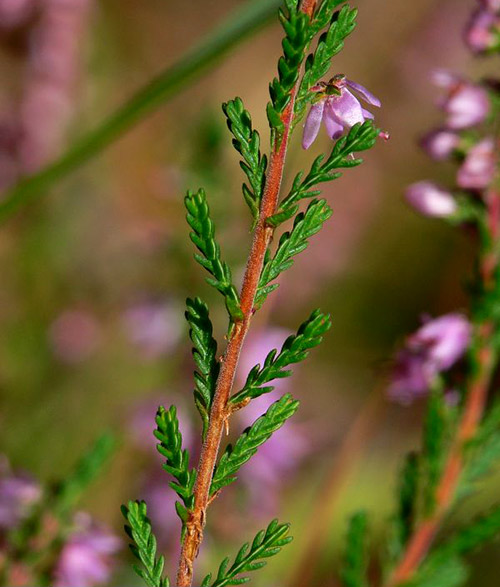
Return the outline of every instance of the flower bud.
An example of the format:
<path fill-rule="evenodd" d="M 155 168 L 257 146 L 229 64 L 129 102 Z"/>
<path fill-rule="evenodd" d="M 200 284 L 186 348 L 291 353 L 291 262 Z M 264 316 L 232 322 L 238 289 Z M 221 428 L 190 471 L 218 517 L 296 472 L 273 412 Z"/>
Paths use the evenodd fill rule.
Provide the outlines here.
<path fill-rule="evenodd" d="M 457 178 L 457 184 L 464 189 L 485 189 L 492 181 L 496 170 L 495 161 L 495 148 L 494 140 L 490 137 L 484 139 L 471 148 L 458 171 Z"/>
<path fill-rule="evenodd" d="M 464 41 L 471 51 L 478 54 L 493 50 L 500 46 L 500 16 L 488 11 L 484 9 L 479 9 L 473 13 L 464 31 Z"/>
<path fill-rule="evenodd" d="M 460 137 L 455 133 L 446 129 L 437 129 L 426 134 L 421 141 L 421 145 L 425 152 L 434 160 L 439 161 L 448 159 L 457 147 L 460 141 Z"/>
<path fill-rule="evenodd" d="M 457 209 L 457 204 L 452 194 L 442 189 L 433 183 L 428 181 L 420 181 L 408 187 L 405 194 L 406 199 L 411 206 L 423 215 L 431 217 L 446 217 L 455 213 Z"/>

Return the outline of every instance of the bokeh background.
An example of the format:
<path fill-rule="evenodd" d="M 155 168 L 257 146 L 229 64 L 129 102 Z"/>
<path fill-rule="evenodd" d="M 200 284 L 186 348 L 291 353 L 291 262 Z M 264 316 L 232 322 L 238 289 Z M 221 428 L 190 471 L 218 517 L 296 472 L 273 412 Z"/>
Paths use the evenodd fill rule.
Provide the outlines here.
<path fill-rule="evenodd" d="M 79 169 L 0 228 L 0 448 L 14 468 L 28 471 L 44 482 L 63 477 L 82 453 L 105 428 L 114 431 L 120 445 L 103 477 L 91 486 L 82 506 L 121 535 L 120 503 L 141 496 L 154 503 L 153 522 L 161 535 L 169 569 L 174 569 L 179 528 L 152 436 L 155 405 L 177 403 L 195 454 L 198 422 L 191 400 L 193 367 L 183 311 L 185 297 L 199 295 L 209 302 L 219 340 L 224 336 L 224 309 L 193 260 L 181 199 L 186 188 L 206 187 L 224 254 L 240 280 L 250 242 L 249 215 L 239 191 L 242 178 L 220 106 L 224 100 L 241 95 L 267 145 L 265 106 L 280 50 L 281 31 L 276 21 L 253 35 L 95 159 Z M 278 345 L 317 306 L 333 315 L 333 327 L 321 347 L 280 386 L 301 399 L 301 410 L 269 450 L 247 465 L 240 484 L 229 487 L 211 510 L 199 571 L 215 569 L 221 557 L 250 537 L 276 514 L 293 524 L 294 543 L 253 579 L 256 585 L 334 585 L 347 515 L 361 507 L 371 512 L 375 553 L 391 512 L 396 475 L 404 453 L 418 443 L 423 406 L 393 406 L 383 397 L 391 356 L 405 335 L 417 327 L 422 312 L 434 315 L 467 307 L 463 287 L 472 265 L 473 245 L 468 236 L 439 223 L 419 218 L 402 202 L 405 185 L 428 176 L 446 183 L 453 169 L 430 163 L 416 146 L 416 138 L 440 120 L 428 74 L 435 66 L 480 74 L 462 45 L 460 34 L 473 0 L 425 0 L 414 2 L 363 0 L 359 5 L 358 27 L 333 65 L 333 73 L 342 72 L 371 89 L 383 102 L 376 122 L 392 135 L 365 156 L 365 163 L 324 188 L 335 215 L 282 279 L 280 287 L 256 320 L 244 365 L 247 369 L 269 349 Z M 66 34 L 57 35 L 57 10 L 48 18 L 31 11 L 13 24 L 4 18 L 0 24 L 0 180 L 3 187 L 57 155 L 124 101 L 134 90 L 176 59 L 240 4 L 234 0 L 177 2 L 161 0 L 79 0 Z M 297 132 L 291 144 L 286 181 L 329 146 L 326 134 L 305 154 Z M 470 585 L 494 585 L 495 547 L 473 558 L 477 572 Z M 322 545 L 313 549 L 316 572 L 304 580 L 303 556 L 318 530 Z M 134 584 L 138 581 L 126 567 L 117 569 L 115 584 Z M 249 424 L 243 417 L 232 426 L 235 433 Z M 467 517 L 475 508 L 470 502 L 459 514 Z M 248 417 L 260 415 L 262 404 Z"/>

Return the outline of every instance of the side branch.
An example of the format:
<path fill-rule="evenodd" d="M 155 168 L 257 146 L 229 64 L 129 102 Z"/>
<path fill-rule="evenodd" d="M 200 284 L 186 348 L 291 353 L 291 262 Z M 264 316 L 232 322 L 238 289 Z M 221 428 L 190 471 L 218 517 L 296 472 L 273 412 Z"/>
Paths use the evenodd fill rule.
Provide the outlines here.
<path fill-rule="evenodd" d="M 394 587 L 411 579 L 429 550 L 453 502 L 464 464 L 464 447 L 475 436 L 483 414 L 497 359 L 497 353 L 492 340 L 496 325 L 491 321 L 486 321 L 478 325 L 478 342 L 473 361 L 476 365 L 472 367 L 473 371 L 469 381 L 469 388 L 455 440 L 449 455 L 439 484 L 436 491 L 436 505 L 435 512 L 418 526 L 409 541 L 402 559 L 394 571 L 388 583 L 389 587 Z M 489 244 L 483 252 L 480 261 L 480 269 L 485 293 L 489 293 L 494 285 L 495 274 L 498 269 L 498 253 L 500 221 L 500 193 L 492 189 L 487 195 Z"/>

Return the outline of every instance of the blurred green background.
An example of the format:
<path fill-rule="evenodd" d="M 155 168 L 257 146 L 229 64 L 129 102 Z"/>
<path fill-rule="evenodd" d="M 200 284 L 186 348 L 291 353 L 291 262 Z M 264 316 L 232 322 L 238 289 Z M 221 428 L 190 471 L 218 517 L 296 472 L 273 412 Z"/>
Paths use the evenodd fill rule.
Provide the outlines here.
<path fill-rule="evenodd" d="M 103 429 L 113 429 L 121 444 L 106 474 L 90 488 L 83 506 L 121 533 L 120 502 L 141 496 L 142 479 L 157 461 L 138 447 L 133 427 L 133 411 L 149 401 L 177 402 L 197 427 L 192 401 L 190 345 L 182 315 L 186 296 L 200 295 L 209 302 L 220 341 L 225 331 L 224 309 L 193 260 L 181 199 L 186 188 L 206 187 L 224 253 L 239 280 L 250 244 L 249 215 L 239 191 L 242 177 L 220 106 L 223 101 L 241 95 L 267 146 L 265 107 L 280 50 L 281 33 L 277 22 L 255 34 L 99 156 L 6 223 L 0 230 L 0 446 L 15 468 L 26 469 L 45 481 L 61 477 Z M 333 328 L 322 345 L 286 384 L 303 405 L 296 419 L 314 432 L 313 448 L 279 491 L 279 517 L 293 522 L 294 543 L 254 579 L 256 585 L 289 585 L 312 527 L 309 518 L 319 492 L 344 450 L 343 468 L 338 471 L 329 533 L 318 560 L 320 567 L 310 585 L 335 586 L 339 540 L 345 531 L 346 514 L 362 506 L 372 514 L 374 535 L 379 537 L 391 512 L 394 482 L 403 453 L 418 442 L 422 411 L 419 405 L 403 408 L 384 401 L 383 388 L 394 347 L 418 324 L 421 313 L 435 314 L 467 307 L 462 287 L 472 265 L 473 246 L 467 235 L 415 215 L 402 201 L 405 185 L 428 176 L 446 182 L 454 168 L 430 163 L 416 146 L 416 138 L 440 120 L 428 74 L 437 66 L 472 73 L 474 66 L 461 43 L 460 30 L 473 3 L 469 0 L 425 0 L 414 2 L 364 0 L 359 4 L 359 25 L 334 63 L 332 73 L 342 72 L 367 87 L 383 100 L 376 122 L 392 136 L 365 155 L 365 163 L 324 188 L 334 217 L 283 277 L 281 285 L 254 325 L 263 332 L 269 326 L 294 330 L 315 306 L 333 314 Z M 101 0 L 91 12 L 67 145 L 94 126 L 138 87 L 177 58 L 242 2 L 171 2 L 163 0 Z M 221 552 L 233 553 L 235 531 L 246 541 L 260 525 L 235 489 L 229 488 L 210 513 L 208 538 L 200 569 L 216 567 Z M 25 47 L 18 39 L 4 36 L 1 48 L 2 105 L 21 96 L 25 71 Z M 133 309 L 152 302 L 162 307 L 162 350 L 144 348 L 144 341 L 134 339 Z M 325 133 L 308 153 L 301 151 L 299 132 L 292 138 L 286 181 L 329 146 Z M 470 584 L 497 585 L 493 547 L 476 559 L 480 574 Z M 343 446 L 354 424 L 359 432 L 346 457 Z M 123 569 L 115 580 L 131 584 L 136 580 Z"/>

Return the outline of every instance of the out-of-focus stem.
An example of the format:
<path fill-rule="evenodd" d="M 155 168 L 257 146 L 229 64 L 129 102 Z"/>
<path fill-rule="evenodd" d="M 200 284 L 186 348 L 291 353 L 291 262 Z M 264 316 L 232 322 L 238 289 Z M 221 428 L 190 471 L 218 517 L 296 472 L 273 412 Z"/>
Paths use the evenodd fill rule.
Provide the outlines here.
<path fill-rule="evenodd" d="M 223 430 L 227 427 L 230 414 L 228 403 L 231 394 L 239 358 L 254 310 L 254 302 L 266 251 L 269 245 L 274 229 L 267 225 L 267 219 L 275 213 L 277 209 L 297 90 L 299 81 L 291 91 L 291 98 L 281 117 L 284 127 L 282 136 L 274 138 L 259 216 L 247 264 L 240 297 L 243 318 L 235 323 L 224 354 L 214 396 L 206 438 L 201 452 L 194 491 L 194 507 L 186 524 L 186 532 L 182 547 L 177 574 L 177 587 L 191 587 L 193 578 L 193 565 L 202 541 L 207 509 L 210 497 L 210 486 L 219 451 Z M 316 0 L 304 0 L 301 5 L 301 10 L 310 16 L 313 12 Z"/>
<path fill-rule="evenodd" d="M 161 105 L 221 56 L 274 16 L 282 0 L 250 0 L 247 4 L 218 27 L 176 63 L 166 69 L 141 89 L 99 126 L 85 135 L 61 157 L 38 172 L 23 179 L 19 183 L 4 194 L 0 203 L 0 222 L 7 220 L 21 207 L 42 196 L 51 186 L 87 161 L 101 153 L 104 149 Z"/>
<path fill-rule="evenodd" d="M 408 581 L 414 574 L 430 548 L 437 533 L 453 502 L 464 462 L 464 448 L 469 440 L 474 437 L 482 417 L 495 366 L 498 358 L 493 342 L 495 327 L 492 321 L 487 320 L 478 324 L 476 332 L 477 340 L 471 362 L 471 372 L 467 387 L 468 391 L 461 419 L 453 446 L 447 459 L 441 479 L 436 491 L 436 505 L 434 513 L 417 527 L 409 541 L 402 557 L 388 582 L 389 587 L 393 587 Z M 498 251 L 500 243 L 500 191 L 492 189 L 486 194 L 488 243 L 484 244 L 480 260 L 480 270 L 484 291 L 486 296 L 494 286 L 495 274 L 498 269 Z"/>

